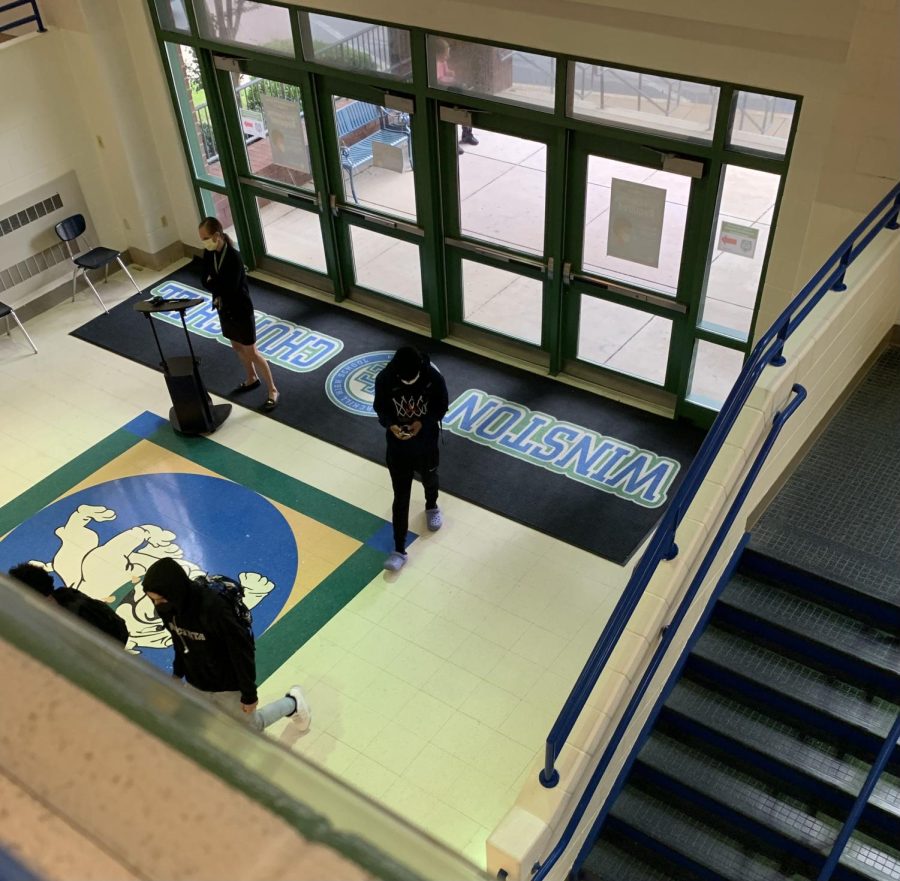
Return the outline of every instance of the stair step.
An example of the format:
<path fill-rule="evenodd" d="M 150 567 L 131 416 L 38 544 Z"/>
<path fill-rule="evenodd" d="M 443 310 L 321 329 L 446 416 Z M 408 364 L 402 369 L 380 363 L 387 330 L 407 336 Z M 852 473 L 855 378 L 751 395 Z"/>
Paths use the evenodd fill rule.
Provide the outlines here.
<path fill-rule="evenodd" d="M 838 865 L 850 870 L 858 876 L 876 881 L 897 881 L 900 877 L 900 851 L 890 849 L 879 842 L 875 842 L 863 835 L 856 833 L 850 838 Z"/>
<path fill-rule="evenodd" d="M 835 681 L 826 675 L 779 653 L 711 625 L 693 648 L 692 658 L 700 658 L 765 691 L 773 703 L 786 707 L 793 702 L 840 727 L 849 726 L 882 742 L 900 711 L 898 706 L 878 697 L 869 698 L 862 690 L 843 682 Z M 781 700 L 782 696 L 790 697 L 790 702 Z"/>
<path fill-rule="evenodd" d="M 900 637 L 870 625 L 821 603 L 774 585 L 768 584 L 738 572 L 731 580 L 719 601 L 720 605 L 733 608 L 753 617 L 775 625 L 783 631 L 814 643 L 827 650 L 861 662 L 884 674 L 896 677 L 900 674 Z"/>
<path fill-rule="evenodd" d="M 639 754 L 634 773 L 641 777 L 642 765 L 701 795 L 713 810 L 720 806 L 756 822 L 800 846 L 821 854 L 828 854 L 840 829 L 840 823 L 835 820 L 825 820 L 809 813 L 805 804 L 782 794 L 774 795 L 770 786 L 740 769 L 713 756 L 679 742 L 657 731 L 652 735 Z"/>
<path fill-rule="evenodd" d="M 758 536 L 754 535 L 744 552 L 741 562 L 741 571 L 754 577 L 762 577 L 791 587 L 806 596 L 814 596 L 820 602 L 838 609 L 845 609 L 879 627 L 893 633 L 900 625 L 900 597 L 894 585 L 880 583 L 878 579 L 840 579 L 811 573 L 796 565 L 778 558 L 779 548 L 766 549 L 757 540 Z"/>
<path fill-rule="evenodd" d="M 615 843 L 608 840 L 600 839 L 588 854 L 578 876 L 586 881 L 670 881 L 697 877 L 693 875 L 674 876 L 671 865 L 661 870 L 623 849 Z"/>
<path fill-rule="evenodd" d="M 609 816 L 678 855 L 685 861 L 717 874 L 727 881 L 783 881 L 794 876 L 780 871 L 777 863 L 760 855 L 747 851 L 737 839 L 712 831 L 701 821 L 633 787 L 627 787 L 619 794 Z"/>
<path fill-rule="evenodd" d="M 673 714 L 690 721 L 699 731 L 716 733 L 727 744 L 735 744 L 763 758 L 762 764 L 787 769 L 853 799 L 862 787 L 868 772 L 867 765 L 851 757 L 840 757 L 829 744 L 807 738 L 799 728 L 702 686 L 682 679 L 672 691 L 664 707 L 667 720 Z M 869 803 L 900 821 L 900 782 L 885 774 L 875 788 Z M 753 759 L 740 750 L 746 761 Z"/>

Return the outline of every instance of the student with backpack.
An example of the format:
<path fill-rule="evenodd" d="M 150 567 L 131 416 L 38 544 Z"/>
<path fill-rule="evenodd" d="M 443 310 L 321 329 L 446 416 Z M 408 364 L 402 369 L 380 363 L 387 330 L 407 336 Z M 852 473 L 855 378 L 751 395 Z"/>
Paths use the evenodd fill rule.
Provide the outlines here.
<path fill-rule="evenodd" d="M 53 576 L 41 567 L 32 563 L 22 563 L 9 570 L 9 575 L 46 598 L 54 601 L 59 605 L 125 646 L 128 640 L 128 630 L 124 620 L 118 616 L 113 608 L 107 603 L 89 596 L 78 590 L 69 587 L 55 588 Z"/>
<path fill-rule="evenodd" d="M 256 684 L 255 645 L 251 627 L 252 617 L 242 600 L 243 590 L 239 584 L 222 576 L 190 578 L 181 566 L 170 557 L 153 562 L 143 578 L 143 590 L 153 603 L 164 625 L 172 637 L 174 652 L 173 675 L 199 691 L 226 712 L 260 731 L 282 718 L 289 716 L 302 732 L 309 728 L 311 713 L 300 685 L 292 687 L 284 697 L 259 708 Z"/>

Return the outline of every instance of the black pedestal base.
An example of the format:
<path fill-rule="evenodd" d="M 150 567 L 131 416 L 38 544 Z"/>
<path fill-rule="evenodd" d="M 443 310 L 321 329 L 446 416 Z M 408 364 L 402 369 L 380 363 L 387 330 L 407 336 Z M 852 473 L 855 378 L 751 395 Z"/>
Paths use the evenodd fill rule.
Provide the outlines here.
<path fill-rule="evenodd" d="M 223 423 L 231 411 L 231 404 L 213 405 L 200 375 L 198 362 L 190 357 L 169 358 L 165 366 L 165 378 L 173 405 L 169 414 L 171 424 L 178 433 L 186 435 L 196 435 L 212 433 Z"/>
<path fill-rule="evenodd" d="M 213 433 L 227 418 L 233 409 L 231 404 L 224 404 L 210 405 L 210 418 L 209 422 L 204 423 L 202 428 L 198 428 L 196 422 L 188 422 L 188 427 L 184 428 L 180 424 L 175 407 L 170 408 L 169 419 L 173 428 L 177 433 L 188 436 Z"/>

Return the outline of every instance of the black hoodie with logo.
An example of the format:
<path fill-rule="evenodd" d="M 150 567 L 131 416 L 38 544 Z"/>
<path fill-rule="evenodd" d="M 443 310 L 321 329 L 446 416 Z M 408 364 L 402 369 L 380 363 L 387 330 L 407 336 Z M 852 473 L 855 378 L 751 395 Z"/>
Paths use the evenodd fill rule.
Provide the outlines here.
<path fill-rule="evenodd" d="M 210 692 L 239 691 L 242 703 L 249 705 L 257 702 L 255 658 L 255 649 L 252 639 L 237 618 L 233 607 L 225 597 L 201 583 L 191 580 L 175 560 L 167 558 L 152 563 L 143 580 L 143 591 L 159 594 L 168 601 L 165 607 L 156 607 L 162 622 L 172 635 L 174 652 L 173 674 L 200 690 Z"/>
<path fill-rule="evenodd" d="M 418 378 L 410 385 L 403 383 L 398 376 L 395 362 L 396 356 L 376 377 L 373 407 L 381 425 L 385 427 L 389 454 L 398 454 L 413 457 L 422 456 L 437 448 L 437 443 L 440 423 L 448 409 L 448 392 L 445 380 L 439 370 L 432 364 L 427 354 L 421 354 L 421 365 Z M 423 424 L 417 436 L 404 440 L 398 439 L 390 430 L 390 425 L 408 425 L 418 420 Z"/>

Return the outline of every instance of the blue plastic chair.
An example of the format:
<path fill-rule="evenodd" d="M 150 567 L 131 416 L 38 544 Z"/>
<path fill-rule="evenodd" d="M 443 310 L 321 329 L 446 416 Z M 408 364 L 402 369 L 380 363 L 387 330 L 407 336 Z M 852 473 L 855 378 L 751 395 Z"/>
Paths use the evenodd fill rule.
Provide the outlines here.
<path fill-rule="evenodd" d="M 81 214 L 75 214 L 55 224 L 55 230 L 60 239 L 65 243 L 70 257 L 75 267 L 73 274 L 73 302 L 75 298 L 78 274 L 80 271 L 103 308 L 108 314 L 108 310 L 88 274 L 88 270 L 105 269 L 104 281 L 108 281 L 108 267 L 113 262 L 118 262 L 140 295 L 140 290 L 120 256 L 121 252 L 100 246 L 95 247 L 80 254 L 73 250 L 71 243 L 75 242 L 77 248 L 77 238 L 85 233 L 86 226 L 85 217 Z"/>

